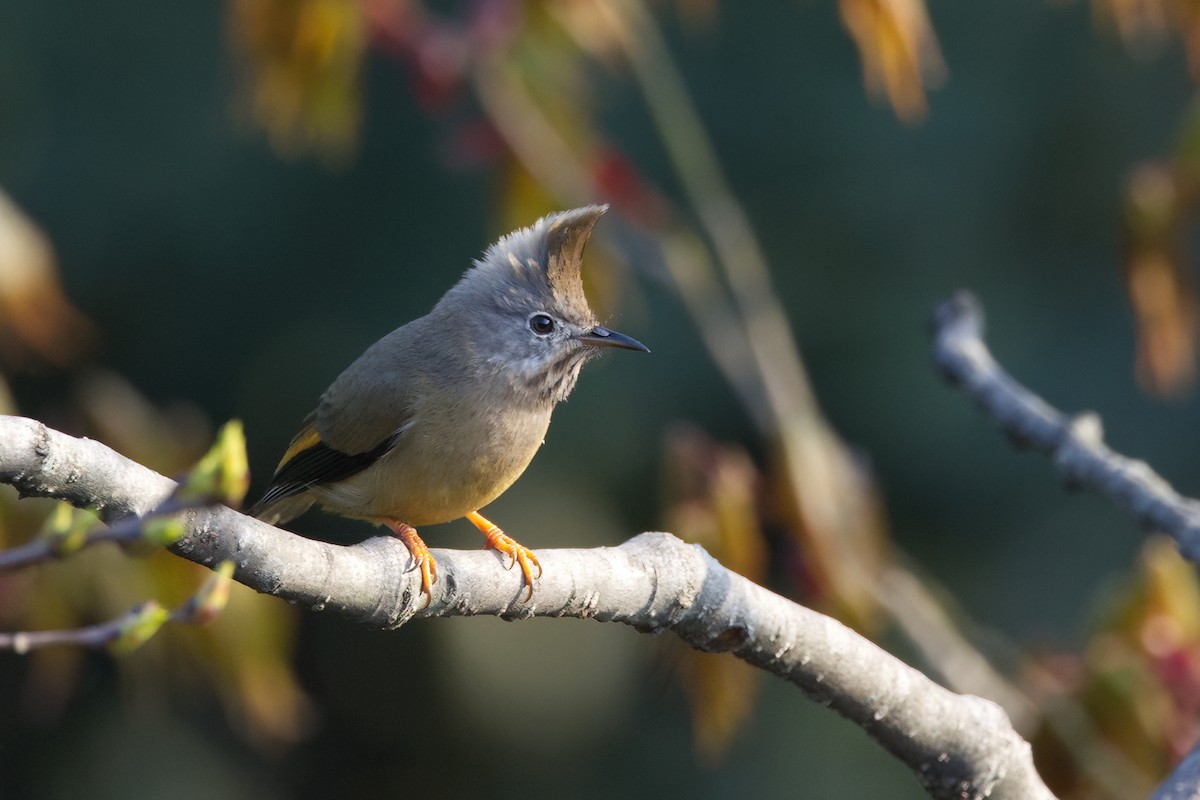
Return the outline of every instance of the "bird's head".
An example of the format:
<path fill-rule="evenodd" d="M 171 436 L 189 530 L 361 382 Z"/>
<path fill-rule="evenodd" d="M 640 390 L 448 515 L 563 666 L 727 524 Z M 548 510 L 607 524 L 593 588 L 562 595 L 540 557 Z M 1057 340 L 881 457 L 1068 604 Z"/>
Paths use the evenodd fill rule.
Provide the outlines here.
<path fill-rule="evenodd" d="M 440 303 L 435 311 L 454 316 L 458 325 L 471 332 L 468 340 L 480 365 L 508 379 L 515 388 L 555 402 L 565 399 L 575 384 L 581 366 L 590 358 L 611 347 L 649 352 L 639 341 L 601 326 L 585 298 L 581 276 L 582 254 L 592 230 L 608 206 L 592 206 L 547 215 L 531 225 L 508 234 L 491 246 Z"/>

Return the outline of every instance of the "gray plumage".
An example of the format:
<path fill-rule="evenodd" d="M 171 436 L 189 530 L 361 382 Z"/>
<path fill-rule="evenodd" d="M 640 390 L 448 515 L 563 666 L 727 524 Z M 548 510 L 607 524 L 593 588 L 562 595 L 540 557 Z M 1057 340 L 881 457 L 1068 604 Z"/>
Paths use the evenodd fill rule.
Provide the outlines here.
<path fill-rule="evenodd" d="M 555 406 L 572 392 L 583 364 L 606 347 L 647 350 L 639 342 L 600 327 L 584 295 L 580 271 L 584 245 L 607 206 L 592 206 L 547 216 L 498 240 L 426 315 L 399 327 L 372 345 L 331 384 L 280 464 L 270 487 L 252 512 L 271 523 L 291 520 L 315 503 L 343 516 L 419 526 L 451 521 L 483 507 L 504 492 L 525 469 L 543 441 Z"/>

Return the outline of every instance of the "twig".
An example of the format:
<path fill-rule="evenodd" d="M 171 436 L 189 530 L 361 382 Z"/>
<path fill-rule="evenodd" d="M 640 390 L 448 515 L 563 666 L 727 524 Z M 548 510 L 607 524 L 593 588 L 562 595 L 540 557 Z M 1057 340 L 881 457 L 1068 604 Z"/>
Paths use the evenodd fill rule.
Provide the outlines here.
<path fill-rule="evenodd" d="M 139 647 L 156 634 L 160 627 L 168 622 L 199 625 L 210 621 L 226 606 L 233 569 L 233 562 L 226 561 L 221 564 L 199 590 L 176 608 L 169 611 L 154 600 L 141 603 L 122 616 L 112 620 L 75 629 L 17 632 L 0 632 L 0 650 L 11 650 L 19 654 L 25 654 L 32 650 L 54 645 L 66 645 L 96 648 L 107 646 L 113 652 L 129 652 Z"/>
<path fill-rule="evenodd" d="M 1099 416 L 1089 413 L 1068 417 L 1018 383 L 995 362 L 983 340 L 983 314 L 977 300 L 968 292 L 959 292 L 938 306 L 933 319 L 935 363 L 946 378 L 963 389 L 1015 444 L 1047 456 L 1069 484 L 1097 491 L 1150 529 L 1163 531 L 1174 539 L 1183 557 L 1200 564 L 1200 502 L 1180 495 L 1144 462 L 1122 456 L 1103 444 Z"/>
<path fill-rule="evenodd" d="M 1200 744 L 1197 744 L 1183 759 L 1150 797 L 1149 800 L 1195 800 L 1198 795 L 1197 787 L 1200 787 Z"/>
<path fill-rule="evenodd" d="M 673 631 L 696 649 L 728 652 L 796 684 L 809 698 L 828 706 L 860 726 L 911 769 L 933 798 L 1052 799 L 1033 767 L 1029 745 L 1013 731 L 1003 711 L 991 701 L 947 691 L 838 622 L 782 598 L 721 567 L 703 549 L 662 533 L 643 534 L 616 548 L 540 551 L 543 572 L 531 603 L 524 603 L 521 575 L 503 570 L 496 552 L 435 550 L 440 575 L 429 606 L 421 609 L 419 582 L 404 545 L 389 537 L 376 537 L 350 548 L 304 539 L 221 506 L 184 511 L 185 535 L 170 549 L 182 556 L 208 566 L 229 558 L 235 565 L 235 580 L 317 611 L 329 610 L 373 626 L 395 628 L 414 617 L 496 615 L 511 619 L 547 616 L 622 622 L 645 632 Z M 21 491 L 101 508 L 106 515 L 118 517 L 154 508 L 172 493 L 175 483 L 88 440 L 74 439 L 26 418 L 0 417 L 0 479 Z"/>
<path fill-rule="evenodd" d="M 142 604 L 116 619 L 76 629 L 38 631 L 0 632 L 0 650 L 10 650 L 19 654 L 24 654 L 33 650 L 53 645 L 69 645 L 96 648 L 104 646 L 116 640 L 123 628 L 131 618 L 141 614 L 146 605 Z"/>
<path fill-rule="evenodd" d="M 71 548 L 70 552 L 104 542 L 127 544 L 145 539 L 146 524 L 149 520 L 171 516 L 184 510 L 207 504 L 206 502 L 183 501 L 172 497 L 143 517 L 127 517 L 116 521 L 112 524 L 89 531 L 79 544 Z M 64 557 L 65 553 L 61 549 L 57 540 L 49 537 L 40 537 L 19 546 L 0 551 L 0 572 L 9 571 Z"/>
<path fill-rule="evenodd" d="M 983 340 L 984 315 L 976 297 L 963 290 L 940 304 L 933 317 L 934 353 L 938 368 L 949 381 L 961 387 L 1016 445 L 1046 455 L 1069 484 L 1098 492 L 1150 529 L 1162 531 L 1174 539 L 1183 557 L 1200 564 L 1200 502 L 1180 495 L 1146 463 L 1120 455 L 1103 443 L 1100 419 L 1091 412 L 1067 417 L 1016 381 L 997 364 Z M 1196 788 L 1200 781 L 1200 755 L 1193 751 L 1153 796 L 1151 800 L 1172 800 L 1197 797 Z"/>
<path fill-rule="evenodd" d="M 749 221 L 726 178 L 715 149 L 698 114 L 678 68 L 651 13 L 642 0 L 621 0 L 597 5 L 598 11 L 620 20 L 611 26 L 614 31 L 629 31 L 621 40 L 633 74 L 646 100 L 646 105 L 683 189 L 712 241 L 717 263 L 728 282 L 749 353 L 757 367 L 757 373 L 777 421 L 802 416 L 824 425 L 788 319 L 772 286 L 767 259 Z"/>
<path fill-rule="evenodd" d="M 0 650 L 11 650 L 18 654 L 25 654 L 33 650 L 55 645 L 79 646 L 92 648 L 113 647 L 124 639 L 133 643 L 128 649 L 144 642 L 166 621 L 185 621 L 182 614 L 168 612 L 154 601 L 146 601 L 136 606 L 121 617 L 101 623 L 74 629 L 10 632 L 0 632 Z"/>

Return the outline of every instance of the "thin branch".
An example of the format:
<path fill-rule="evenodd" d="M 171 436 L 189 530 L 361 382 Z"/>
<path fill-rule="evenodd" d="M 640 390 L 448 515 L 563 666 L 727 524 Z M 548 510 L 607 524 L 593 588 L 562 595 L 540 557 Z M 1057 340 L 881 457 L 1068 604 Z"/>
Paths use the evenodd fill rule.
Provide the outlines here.
<path fill-rule="evenodd" d="M 1197 787 L 1200 786 L 1200 744 L 1197 744 L 1184 758 L 1148 800 L 1195 800 L 1198 795 Z"/>
<path fill-rule="evenodd" d="M 39 537 L 19 546 L 0 551 L 0 573 L 62 558 L 82 548 L 105 542 L 128 544 L 146 539 L 146 522 L 152 519 L 167 517 L 187 509 L 208 504 L 204 501 L 185 501 L 172 497 L 142 517 L 128 517 L 115 521 L 110 525 L 89 530 L 80 543 L 66 551 L 62 549 L 60 541 L 52 537 Z"/>
<path fill-rule="evenodd" d="M 0 632 L 0 650 L 12 650 L 20 655 L 35 649 L 56 645 L 82 646 L 91 648 L 108 647 L 115 652 L 129 652 L 145 643 L 166 623 L 201 625 L 211 621 L 226 606 L 234 564 L 227 561 L 222 563 L 200 589 L 176 608 L 169 611 L 154 600 L 141 603 L 117 619 L 75 629 L 14 632 Z"/>
<path fill-rule="evenodd" d="M 122 629 L 130 619 L 140 614 L 144 606 L 138 606 L 121 617 L 101 623 L 76 629 L 35 631 L 0 632 L 0 650 L 10 650 L 19 654 L 24 654 L 33 650 L 54 645 L 67 645 L 94 648 L 105 646 L 118 638 Z"/>
<path fill-rule="evenodd" d="M 961 387 L 1016 445 L 1046 455 L 1069 484 L 1095 490 L 1150 529 L 1163 531 L 1175 540 L 1183 557 L 1200 564 L 1200 502 L 1180 495 L 1146 463 L 1120 455 L 1103 444 L 1100 419 L 1092 413 L 1067 417 L 1013 379 L 995 362 L 983 340 L 983 313 L 976 298 L 962 291 L 942 303 L 934 313 L 934 353 L 937 366 L 948 380 Z"/>
<path fill-rule="evenodd" d="M 434 550 L 440 569 L 429 607 L 422 608 L 419 581 L 404 545 L 387 536 L 346 547 L 305 539 L 221 506 L 184 511 L 185 534 L 171 549 L 183 557 L 208 566 L 227 559 L 234 561 L 236 581 L 316 611 L 328 610 L 376 627 L 396 628 L 414 617 L 494 615 L 514 620 L 544 615 L 621 622 L 646 632 L 672 631 L 698 650 L 728 652 L 794 683 L 810 698 L 837 711 L 862 728 L 910 768 L 933 798 L 1052 799 L 1033 767 L 1029 745 L 1015 733 L 1001 708 L 989 701 L 948 691 L 838 622 L 785 599 L 721 567 L 705 550 L 664 533 L 646 533 L 614 548 L 540 551 L 544 571 L 531 602 L 524 603 L 520 573 L 503 571 L 497 552 Z M 149 511 L 171 494 L 175 483 L 89 440 L 74 439 L 26 418 L 0 417 L 0 481 L 14 485 L 22 494 L 48 496 L 97 507 L 108 519 Z"/>
<path fill-rule="evenodd" d="M 746 214 L 726 178 L 715 149 L 655 19 L 642 0 L 625 0 L 597 5 L 599 11 L 620 20 L 611 26 L 614 31 L 629 31 L 621 40 L 634 78 L 646 99 L 646 106 L 683 189 L 713 244 L 717 264 L 724 273 L 743 328 L 743 335 L 776 420 L 783 421 L 799 417 L 824 425 L 788 319 L 772 286 L 768 262 Z"/>
<path fill-rule="evenodd" d="M 0 650 L 10 650 L 19 654 L 24 654 L 36 649 L 57 645 L 97 648 L 114 646 L 123 640 L 135 640 L 139 645 L 152 635 L 166 621 L 185 621 L 181 615 L 168 612 L 154 601 L 145 601 L 119 617 L 105 622 L 74 629 L 8 632 L 0 632 Z"/>
<path fill-rule="evenodd" d="M 996 363 L 983 340 L 984 316 L 977 299 L 968 292 L 959 292 L 937 307 L 933 321 L 935 363 L 946 378 L 963 389 L 1016 445 L 1046 455 L 1069 484 L 1098 492 L 1150 529 L 1164 532 L 1174 539 L 1183 557 L 1200 564 L 1200 502 L 1180 495 L 1145 462 L 1125 457 L 1103 444 L 1101 422 L 1095 414 L 1065 415 L 1017 382 Z M 1172 800 L 1195 797 L 1200 780 L 1200 753 L 1193 750 L 1154 794 L 1151 800 Z"/>

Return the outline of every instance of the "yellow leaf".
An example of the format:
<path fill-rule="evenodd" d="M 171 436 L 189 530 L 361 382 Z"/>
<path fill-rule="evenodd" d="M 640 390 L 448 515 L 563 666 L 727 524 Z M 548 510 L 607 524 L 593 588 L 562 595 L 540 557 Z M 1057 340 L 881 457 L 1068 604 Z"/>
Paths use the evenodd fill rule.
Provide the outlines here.
<path fill-rule="evenodd" d="M 842 20 L 858 48 L 868 91 L 877 96 L 885 96 L 899 118 L 910 123 L 920 121 L 927 112 L 926 88 L 939 84 L 944 77 L 945 67 L 923 0 L 838 0 Z"/>
<path fill-rule="evenodd" d="M 314 153 L 335 164 L 346 161 L 353 153 L 361 117 L 359 76 L 365 43 L 365 28 L 362 5 L 356 0 L 231 0 L 229 7 L 229 35 L 243 83 L 243 103 L 254 123 L 265 130 L 276 151 L 283 155 Z"/>

